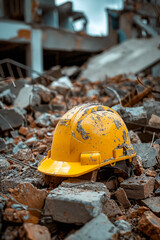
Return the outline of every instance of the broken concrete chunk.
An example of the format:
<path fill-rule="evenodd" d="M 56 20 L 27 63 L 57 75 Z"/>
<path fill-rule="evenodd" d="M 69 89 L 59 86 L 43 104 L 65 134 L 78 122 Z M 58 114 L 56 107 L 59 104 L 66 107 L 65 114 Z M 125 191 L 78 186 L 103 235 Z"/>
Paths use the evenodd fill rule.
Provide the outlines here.
<path fill-rule="evenodd" d="M 0 138 L 0 152 L 4 151 L 6 148 L 6 144 L 3 138 Z"/>
<path fill-rule="evenodd" d="M 10 164 L 5 157 L 1 156 L 0 157 L 0 171 L 7 171 L 10 166 Z"/>
<path fill-rule="evenodd" d="M 103 207 L 103 213 L 109 217 L 109 218 L 114 217 L 117 215 L 122 215 L 122 212 L 115 201 L 112 199 L 108 199 L 110 200 L 107 200 Z"/>
<path fill-rule="evenodd" d="M 0 100 L 4 103 L 9 105 L 13 104 L 14 101 L 16 97 L 14 94 L 12 94 L 10 89 L 7 89 L 3 91 L 0 95 Z"/>
<path fill-rule="evenodd" d="M 54 120 L 57 118 L 52 114 L 45 113 L 43 114 L 36 119 L 36 124 L 41 127 L 45 127 L 52 126 L 54 122 Z"/>
<path fill-rule="evenodd" d="M 51 236 L 49 231 L 47 227 L 39 225 L 40 224 L 24 223 L 23 226 L 20 227 L 19 231 L 19 235 L 20 239 L 31 240 L 51 240 Z"/>
<path fill-rule="evenodd" d="M 131 227 L 130 223 L 126 222 L 128 221 L 122 220 L 118 220 L 114 222 L 114 225 L 118 228 L 120 236 L 121 235 L 122 236 L 126 235 L 130 235 L 131 233 Z"/>
<path fill-rule="evenodd" d="M 38 94 L 41 98 L 41 100 L 45 103 L 49 103 L 51 101 L 52 97 L 52 95 L 50 89 L 49 89 L 46 87 L 40 84 L 35 84 L 33 90 L 33 92 Z"/>
<path fill-rule="evenodd" d="M 143 105 L 146 111 L 147 111 L 147 115 L 148 119 L 150 119 L 152 114 L 154 114 L 158 116 L 160 116 L 160 101 L 156 101 L 153 99 L 149 99 L 151 98 L 147 99 L 143 102 Z"/>
<path fill-rule="evenodd" d="M 143 106 L 137 107 L 127 107 L 125 108 L 120 105 L 116 105 L 111 108 L 113 109 L 119 113 L 119 114 L 125 122 L 130 123 L 136 123 L 147 124 L 148 120 L 147 119 L 147 115 L 146 111 Z"/>
<path fill-rule="evenodd" d="M 72 89 L 73 87 L 73 86 L 70 80 L 67 76 L 65 76 L 60 78 L 59 77 L 58 81 L 53 82 L 50 86 L 51 89 L 54 89 L 58 92 L 63 95 L 63 94 L 67 93 L 67 91 Z"/>
<path fill-rule="evenodd" d="M 120 186 L 124 189 L 126 193 L 128 198 L 131 199 L 144 199 L 146 198 L 153 192 L 154 188 L 154 178 L 150 177 L 145 176 L 147 175 L 142 174 L 141 176 L 137 176 L 127 179 L 120 184 Z"/>
<path fill-rule="evenodd" d="M 118 183 L 118 181 L 115 177 L 115 179 L 107 180 L 101 180 L 101 182 L 108 188 L 106 189 L 113 190 L 117 189 Z"/>
<path fill-rule="evenodd" d="M 72 78 L 77 77 L 81 70 L 80 67 L 76 66 L 70 66 L 68 67 L 63 67 L 61 71 L 63 75 L 65 75 L 69 77 L 74 77 Z"/>
<path fill-rule="evenodd" d="M 102 210 L 102 205 L 106 200 L 106 192 L 104 191 L 95 192 L 95 191 L 80 189 L 74 188 L 70 188 L 58 187 L 50 192 L 46 199 L 45 204 L 44 211 L 45 215 L 51 215 L 53 218 L 53 220 L 67 223 L 82 224 L 83 224 L 100 214 Z"/>
<path fill-rule="evenodd" d="M 145 211 L 138 223 L 138 229 L 151 239 L 154 240 L 158 240 L 160 237 L 160 218 L 159 218 L 152 213 L 153 212 L 147 211 Z"/>
<path fill-rule="evenodd" d="M 117 189 L 117 190 L 114 195 L 115 195 L 116 199 L 118 200 L 119 204 L 125 208 L 129 208 L 131 205 L 123 188 L 121 188 Z"/>
<path fill-rule="evenodd" d="M 21 126 L 23 124 L 23 120 L 22 115 L 21 115 L 14 109 L 0 109 L 0 128 L 2 131 L 11 130 L 12 128 L 16 128 Z"/>
<path fill-rule="evenodd" d="M 67 237 L 65 240 L 85 240 L 108 240 L 117 239 L 118 234 L 118 230 L 109 220 L 102 212 L 101 214 L 86 224 L 79 230 L 77 231 L 73 234 Z"/>
<path fill-rule="evenodd" d="M 39 95 L 35 93 L 34 92 L 34 86 L 28 85 L 26 84 L 20 91 L 17 97 L 14 102 L 14 106 L 19 108 L 24 109 L 30 106 L 35 106 L 40 104 L 41 103 L 41 99 Z"/>
<path fill-rule="evenodd" d="M 151 211 L 155 213 L 159 218 L 160 216 L 160 197 L 158 196 L 156 197 L 154 197 L 148 198 L 144 200 L 142 200 L 143 205 L 144 204 L 149 208 L 150 208 Z"/>
<path fill-rule="evenodd" d="M 13 83 L 8 84 L 7 82 L 7 85 L 1 88 L 0 87 L 0 92 L 4 91 L 5 90 L 9 89 L 13 95 L 17 96 L 20 90 L 23 88 L 27 81 L 25 80 L 27 79 L 16 79 L 16 81 L 14 82 L 16 86 L 16 88 L 13 84 Z"/>
<path fill-rule="evenodd" d="M 150 143 L 141 143 L 139 144 L 133 144 L 134 149 L 138 156 L 140 156 L 142 160 L 143 167 L 145 168 L 154 167 L 157 163 L 157 159 L 158 153 L 156 149 L 152 147 Z"/>
<path fill-rule="evenodd" d="M 149 121 L 149 125 L 155 128 L 160 128 L 160 117 L 156 115 L 152 114 L 150 120 Z"/>

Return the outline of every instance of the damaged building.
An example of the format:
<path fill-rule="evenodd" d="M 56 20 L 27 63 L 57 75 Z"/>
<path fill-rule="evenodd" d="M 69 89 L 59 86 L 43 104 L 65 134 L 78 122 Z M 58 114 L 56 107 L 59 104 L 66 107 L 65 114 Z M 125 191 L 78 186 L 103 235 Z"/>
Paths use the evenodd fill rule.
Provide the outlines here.
<path fill-rule="evenodd" d="M 0 0 L 0 180 L 0 239 L 5 240 L 15 240 L 19 239 L 34 240 L 100 240 L 120 239 L 138 240 L 160 240 L 160 36 L 160 1 L 148 0 L 104 1 L 99 2 L 95 1 L 31 0 Z"/>

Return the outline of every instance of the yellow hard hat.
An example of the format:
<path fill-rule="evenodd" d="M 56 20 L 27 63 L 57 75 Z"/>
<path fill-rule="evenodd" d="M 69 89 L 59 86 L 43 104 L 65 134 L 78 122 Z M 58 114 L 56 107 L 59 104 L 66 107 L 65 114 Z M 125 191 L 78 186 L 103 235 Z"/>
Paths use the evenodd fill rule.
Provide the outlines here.
<path fill-rule="evenodd" d="M 100 168 L 109 164 L 114 166 L 117 161 L 126 160 L 132 161 L 132 159 L 136 154 L 128 136 L 128 131 L 124 122 L 117 112 L 108 107 L 95 104 L 86 104 L 77 106 L 67 112 L 61 119 L 57 125 L 53 136 L 52 149 L 48 153 L 47 157 L 42 160 L 37 169 L 44 174 L 65 177 L 76 177 Z"/>

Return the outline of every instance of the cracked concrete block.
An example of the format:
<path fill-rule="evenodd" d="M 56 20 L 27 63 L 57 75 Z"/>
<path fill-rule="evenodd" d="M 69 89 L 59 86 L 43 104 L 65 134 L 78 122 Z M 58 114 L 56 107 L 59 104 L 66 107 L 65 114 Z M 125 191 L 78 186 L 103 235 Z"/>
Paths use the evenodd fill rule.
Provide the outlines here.
<path fill-rule="evenodd" d="M 102 205 L 106 200 L 106 193 L 105 191 L 101 191 L 97 192 L 95 191 L 75 188 L 71 188 L 59 187 L 50 192 L 46 199 L 45 203 L 44 212 L 45 215 L 51 215 L 53 218 L 53 220 L 66 223 L 83 224 L 87 222 L 101 213 L 102 209 Z"/>
<path fill-rule="evenodd" d="M 145 205 L 153 212 L 159 217 L 160 217 L 160 197 L 158 196 L 156 197 L 154 197 L 148 198 L 144 200 L 142 200 L 142 203 Z"/>
<path fill-rule="evenodd" d="M 137 156 L 140 156 L 142 160 L 143 167 L 146 168 L 154 167 L 157 163 L 158 151 L 154 148 L 152 147 L 150 143 L 141 143 L 139 144 L 133 144 L 134 149 L 137 154 Z"/>
<path fill-rule="evenodd" d="M 79 230 L 64 239 L 67 240 L 108 240 L 117 239 L 118 233 L 118 229 L 111 223 L 107 217 L 107 216 L 102 213 L 86 224 Z"/>
<path fill-rule="evenodd" d="M 152 192 L 153 194 L 154 187 L 154 183 L 155 181 L 153 177 L 147 177 L 147 176 L 143 174 L 140 176 L 135 176 L 125 180 L 120 185 L 125 191 L 129 199 L 136 199 L 136 200 L 140 199 L 144 199 L 148 197 Z"/>

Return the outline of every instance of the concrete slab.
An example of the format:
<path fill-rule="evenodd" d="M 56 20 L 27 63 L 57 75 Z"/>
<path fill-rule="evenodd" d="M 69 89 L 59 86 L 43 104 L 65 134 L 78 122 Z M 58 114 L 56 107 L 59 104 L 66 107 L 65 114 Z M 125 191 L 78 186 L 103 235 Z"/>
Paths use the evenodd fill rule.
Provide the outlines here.
<path fill-rule="evenodd" d="M 102 212 L 101 214 L 92 220 L 83 227 L 80 230 L 73 234 L 67 237 L 65 240 L 104 240 L 108 240 L 117 239 L 118 231 L 118 230 L 109 220 Z"/>

